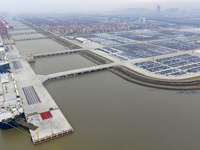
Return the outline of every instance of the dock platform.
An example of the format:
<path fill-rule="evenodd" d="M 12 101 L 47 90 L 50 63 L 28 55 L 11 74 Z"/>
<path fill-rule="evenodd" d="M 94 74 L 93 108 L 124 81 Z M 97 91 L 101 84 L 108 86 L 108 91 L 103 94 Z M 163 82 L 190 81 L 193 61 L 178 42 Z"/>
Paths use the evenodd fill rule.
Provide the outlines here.
<path fill-rule="evenodd" d="M 13 50 L 8 52 L 7 51 L 8 56 L 17 56 L 10 59 L 9 60 L 10 66 L 15 76 L 15 80 L 17 81 L 18 89 L 20 95 L 23 100 L 25 117 L 28 123 L 30 123 L 38 127 L 35 131 L 29 130 L 31 138 L 33 142 L 33 144 L 37 144 L 68 134 L 73 132 L 73 129 L 61 111 L 48 92 L 42 84 L 41 77 L 40 75 L 36 75 L 26 60 L 26 58 L 20 55 L 15 45 L 13 45 Z M 13 65 L 12 61 L 16 61 L 21 67 L 17 67 Z"/>

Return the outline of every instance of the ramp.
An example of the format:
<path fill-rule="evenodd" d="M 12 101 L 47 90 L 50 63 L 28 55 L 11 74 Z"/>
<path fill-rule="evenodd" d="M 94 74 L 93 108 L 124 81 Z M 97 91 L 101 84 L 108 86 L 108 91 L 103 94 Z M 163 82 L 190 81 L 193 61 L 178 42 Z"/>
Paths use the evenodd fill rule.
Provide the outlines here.
<path fill-rule="evenodd" d="M 20 62 L 21 61 L 12 61 L 13 67 L 15 69 L 19 69 L 23 68 Z"/>
<path fill-rule="evenodd" d="M 21 118 L 16 118 L 15 121 L 16 123 L 27 128 L 32 130 L 34 131 L 39 127 L 32 125 L 34 124 L 28 123 L 24 120 L 26 119 L 19 117 Z"/>

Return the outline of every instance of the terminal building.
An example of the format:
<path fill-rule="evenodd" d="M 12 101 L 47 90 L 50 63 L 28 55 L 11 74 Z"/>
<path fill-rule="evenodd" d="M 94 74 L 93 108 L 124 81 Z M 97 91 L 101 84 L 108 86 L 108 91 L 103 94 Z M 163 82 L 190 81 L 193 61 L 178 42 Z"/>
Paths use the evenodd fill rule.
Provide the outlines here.
<path fill-rule="evenodd" d="M 82 43 L 90 43 L 90 40 L 87 39 L 82 37 L 78 37 L 77 39 L 76 37 L 76 40 Z"/>

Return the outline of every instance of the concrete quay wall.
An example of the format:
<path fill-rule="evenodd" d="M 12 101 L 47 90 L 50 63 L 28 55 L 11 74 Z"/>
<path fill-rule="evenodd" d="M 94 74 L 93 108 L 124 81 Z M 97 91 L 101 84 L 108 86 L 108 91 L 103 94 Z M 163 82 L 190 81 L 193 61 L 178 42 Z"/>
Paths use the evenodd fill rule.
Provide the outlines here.
<path fill-rule="evenodd" d="M 111 73 L 112 72 L 117 75 L 123 78 L 128 81 L 141 85 L 155 88 L 171 90 L 195 90 L 200 89 L 200 80 L 181 81 L 176 81 L 164 80 L 147 77 L 144 76 L 137 73 L 133 71 L 131 71 L 126 68 L 122 66 L 118 66 L 113 69 L 111 69 Z"/>

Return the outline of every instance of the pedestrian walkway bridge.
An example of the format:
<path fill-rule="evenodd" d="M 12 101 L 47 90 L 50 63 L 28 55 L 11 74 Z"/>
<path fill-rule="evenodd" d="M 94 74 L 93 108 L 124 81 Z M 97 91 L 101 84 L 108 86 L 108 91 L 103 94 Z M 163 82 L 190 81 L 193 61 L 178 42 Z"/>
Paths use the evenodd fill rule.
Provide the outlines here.
<path fill-rule="evenodd" d="M 42 83 L 45 85 L 54 80 L 64 79 L 65 78 L 77 76 L 81 74 L 83 74 L 93 72 L 99 71 L 107 69 L 113 68 L 117 66 L 117 64 L 113 63 L 111 64 L 107 64 L 95 66 L 90 67 L 86 68 L 84 68 L 73 70 L 67 71 L 51 74 L 44 76 L 43 75 L 43 79 L 44 79 Z"/>
<path fill-rule="evenodd" d="M 25 30 L 31 30 L 31 28 L 27 27 L 21 27 L 19 28 L 14 28 L 13 32 L 14 31 L 18 31 Z"/>
<path fill-rule="evenodd" d="M 37 54 L 33 55 L 34 58 L 37 58 L 50 56 L 61 55 L 65 54 L 76 53 L 82 50 L 85 50 L 83 49 L 79 49 L 75 50 L 69 50 L 63 51 L 51 52 L 47 53 Z"/>
<path fill-rule="evenodd" d="M 18 32 L 16 33 L 9 33 L 10 36 L 18 35 L 22 35 L 33 34 L 39 34 L 39 32 L 19 32 L 21 33 Z"/>
<path fill-rule="evenodd" d="M 16 39 L 13 41 L 17 42 L 22 41 L 35 40 L 48 39 L 51 37 L 34 37 L 32 38 L 28 38 Z"/>

